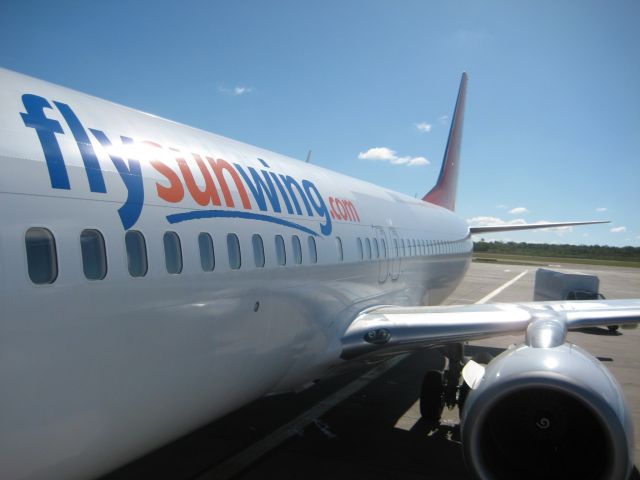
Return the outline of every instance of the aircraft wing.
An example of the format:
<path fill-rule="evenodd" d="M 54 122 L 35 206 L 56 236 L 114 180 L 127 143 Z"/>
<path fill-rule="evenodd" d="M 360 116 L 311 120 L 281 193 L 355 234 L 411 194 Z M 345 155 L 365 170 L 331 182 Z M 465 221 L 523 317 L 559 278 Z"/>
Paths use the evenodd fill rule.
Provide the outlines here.
<path fill-rule="evenodd" d="M 537 229 L 583 225 L 595 224 L 610 223 L 610 221 L 581 221 L 577 222 L 549 222 L 530 224 L 519 224 L 497 225 L 475 226 L 469 227 L 470 234 L 493 233 L 521 230 Z"/>
<path fill-rule="evenodd" d="M 558 322 L 566 329 L 611 325 L 637 325 L 640 321 L 640 299 L 626 300 L 566 301 L 544 302 L 480 304 L 449 306 L 403 307 L 389 306 L 376 307 L 362 312 L 347 329 L 342 339 L 343 348 L 341 357 L 346 360 L 357 359 L 374 360 L 404 352 L 451 343 L 525 332 L 530 324 L 536 320 Z"/>

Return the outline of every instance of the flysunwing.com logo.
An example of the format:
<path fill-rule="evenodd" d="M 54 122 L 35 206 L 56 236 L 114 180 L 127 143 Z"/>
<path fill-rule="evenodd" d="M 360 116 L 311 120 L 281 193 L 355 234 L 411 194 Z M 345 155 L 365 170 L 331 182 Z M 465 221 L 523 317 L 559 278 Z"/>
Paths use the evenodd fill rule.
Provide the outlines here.
<path fill-rule="evenodd" d="M 149 140 L 137 140 L 121 135 L 118 144 L 114 144 L 103 131 L 92 128 L 86 130 L 69 105 L 53 100 L 53 105 L 61 114 L 76 142 L 84 165 L 90 190 L 95 193 L 107 193 L 102 169 L 89 135 L 91 134 L 109 156 L 127 191 L 127 200 L 117 211 L 125 230 L 132 228 L 141 215 L 145 199 L 143 165 L 149 165 L 165 178 L 166 182 L 156 182 L 156 193 L 159 199 L 174 204 L 182 202 L 187 195 L 201 207 L 223 207 L 227 208 L 205 208 L 167 215 L 166 219 L 171 224 L 207 218 L 234 218 L 269 222 L 299 230 L 311 235 L 330 235 L 332 231 L 332 219 L 360 222 L 356 208 L 350 200 L 329 197 L 329 208 L 314 183 L 308 180 L 299 181 L 288 175 L 274 172 L 264 159 L 257 159 L 261 167 L 244 166 L 202 154 L 190 153 L 204 181 L 204 187 L 198 186 L 192 170 L 180 149 L 164 146 Z M 54 109 L 46 98 L 32 94 L 26 94 L 21 97 L 26 111 L 20 113 L 26 127 L 34 129 L 42 147 L 52 188 L 70 190 L 71 186 L 64 158 L 56 136 L 65 134 L 59 121 L 46 117 L 45 109 Z M 291 220 L 273 215 L 284 213 L 305 218 L 321 217 L 320 232 Z M 229 185 L 229 179 L 234 183 L 236 196 L 235 200 Z M 141 162 L 140 157 L 149 157 L 148 161 Z M 238 198 L 243 209 L 235 205 Z"/>

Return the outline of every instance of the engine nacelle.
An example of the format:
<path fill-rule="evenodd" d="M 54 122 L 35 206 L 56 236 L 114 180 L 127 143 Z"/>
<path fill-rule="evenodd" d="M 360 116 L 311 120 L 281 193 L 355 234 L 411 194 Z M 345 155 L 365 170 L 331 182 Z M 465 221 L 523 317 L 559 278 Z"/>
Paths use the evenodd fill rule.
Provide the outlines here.
<path fill-rule="evenodd" d="M 630 414 L 620 386 L 612 375 L 598 360 L 576 345 L 565 343 L 552 348 L 537 348 L 524 344 L 507 350 L 487 365 L 482 382 L 467 397 L 461 416 L 461 429 L 464 454 L 469 469 L 480 479 L 548 479 L 552 478 L 607 479 L 627 479 L 633 466 L 633 428 Z"/>

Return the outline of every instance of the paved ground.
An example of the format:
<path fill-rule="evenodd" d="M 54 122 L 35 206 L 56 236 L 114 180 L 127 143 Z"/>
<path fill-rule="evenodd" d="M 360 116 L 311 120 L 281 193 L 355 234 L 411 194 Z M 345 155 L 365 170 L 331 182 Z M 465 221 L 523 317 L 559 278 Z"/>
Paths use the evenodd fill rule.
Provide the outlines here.
<path fill-rule="evenodd" d="M 235 478 L 245 480 L 268 478 L 293 479 L 346 479 L 366 477 L 372 479 L 469 479 L 462 457 L 456 411 L 447 411 L 439 428 L 431 431 L 420 421 L 417 404 L 420 382 L 425 370 L 438 367 L 442 360 L 436 351 L 423 351 L 400 360 L 394 366 L 378 367 L 373 371 L 361 371 L 324 382 L 296 395 L 286 395 L 262 399 L 107 476 L 104 480 L 118 480 L 134 478 L 207 479 Z M 615 336 L 603 330 L 595 329 L 588 333 L 570 333 L 569 340 L 582 346 L 606 363 L 621 384 L 633 413 L 636 432 L 640 433 L 640 330 L 626 330 Z M 515 283 L 494 297 L 491 302 L 531 301 L 536 267 L 530 267 L 473 263 L 465 280 L 447 303 L 474 303 L 524 271 L 529 271 Z M 601 291 L 608 298 L 640 298 L 640 270 L 609 267 L 569 266 L 569 269 L 598 274 L 601 281 Z M 522 337 L 504 337 L 475 343 L 471 348 L 497 353 L 510 344 L 522 342 Z M 640 462 L 640 447 L 636 446 L 636 462 Z"/>

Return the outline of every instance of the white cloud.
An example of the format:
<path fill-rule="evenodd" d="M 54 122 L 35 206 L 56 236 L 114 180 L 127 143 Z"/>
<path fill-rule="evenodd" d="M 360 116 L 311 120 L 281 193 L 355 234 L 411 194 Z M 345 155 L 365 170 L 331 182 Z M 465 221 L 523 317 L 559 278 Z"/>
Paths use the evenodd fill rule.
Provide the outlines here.
<path fill-rule="evenodd" d="M 496 206 L 496 208 L 501 209 L 506 209 L 507 207 L 507 206 L 503 204 L 500 204 Z"/>
<path fill-rule="evenodd" d="M 527 208 L 523 207 L 517 207 L 512 209 L 508 212 L 511 214 L 520 214 L 529 213 L 529 211 Z"/>
<path fill-rule="evenodd" d="M 237 86 L 233 88 L 233 91 L 234 95 L 238 96 L 246 93 L 250 93 L 253 89 L 251 87 Z"/>
<path fill-rule="evenodd" d="M 408 165 L 411 166 L 421 166 L 430 164 L 429 160 L 424 157 L 420 156 L 416 157 L 414 157 L 409 160 Z"/>
<path fill-rule="evenodd" d="M 447 115 L 443 115 L 438 118 L 438 120 L 439 122 L 444 125 L 448 124 L 449 116 Z"/>
<path fill-rule="evenodd" d="M 392 159 L 397 158 L 396 152 L 386 147 L 375 147 L 371 148 L 365 152 L 360 152 L 358 156 L 359 159 L 368 160 L 387 160 L 391 161 Z"/>
<path fill-rule="evenodd" d="M 606 207 L 598 207 L 600 208 L 596 208 L 596 212 L 604 212 L 608 210 Z"/>
<path fill-rule="evenodd" d="M 386 147 L 375 147 L 369 149 L 365 152 L 360 152 L 358 158 L 362 160 L 382 161 L 386 161 L 394 165 L 420 166 L 430 164 L 429 160 L 422 156 L 412 157 L 409 156 L 399 157 L 395 151 Z"/>
<path fill-rule="evenodd" d="M 432 125 L 426 122 L 419 122 L 421 123 L 416 123 L 415 126 L 418 131 L 422 133 L 427 133 L 431 132 L 432 128 Z"/>
<path fill-rule="evenodd" d="M 619 227 L 615 227 L 610 229 L 610 232 L 615 233 L 619 233 L 626 232 L 626 228 L 625 226 L 621 226 Z"/>
<path fill-rule="evenodd" d="M 225 94 L 235 96 L 239 96 L 250 93 L 253 91 L 253 87 L 240 86 L 236 86 L 232 88 L 229 88 L 220 86 L 218 89 L 220 92 Z"/>

